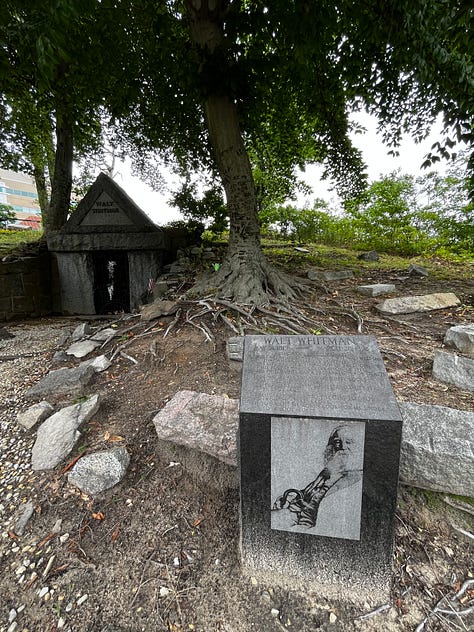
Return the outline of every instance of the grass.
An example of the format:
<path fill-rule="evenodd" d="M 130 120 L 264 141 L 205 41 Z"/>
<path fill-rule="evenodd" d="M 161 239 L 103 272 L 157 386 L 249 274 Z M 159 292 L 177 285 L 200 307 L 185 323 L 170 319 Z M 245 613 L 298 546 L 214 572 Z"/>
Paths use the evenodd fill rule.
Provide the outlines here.
<path fill-rule="evenodd" d="M 474 276 L 474 257 L 469 261 L 460 262 L 446 258 L 434 257 L 404 257 L 380 253 L 380 258 L 378 262 L 374 262 L 359 260 L 360 251 L 321 244 L 305 244 L 304 246 L 310 253 L 305 253 L 295 250 L 296 243 L 264 239 L 262 243 L 266 254 L 271 261 L 294 271 L 300 270 L 302 268 L 315 267 L 325 269 L 339 269 L 348 268 L 353 269 L 357 276 L 357 270 L 393 270 L 406 271 L 410 263 L 415 263 L 426 268 L 431 276 L 438 280 L 462 279 L 471 280 Z"/>
<path fill-rule="evenodd" d="M 34 243 L 39 241 L 43 235 L 42 231 L 22 230 L 10 230 L 0 229 L 0 256 L 5 256 L 14 252 L 22 248 L 26 244 Z"/>

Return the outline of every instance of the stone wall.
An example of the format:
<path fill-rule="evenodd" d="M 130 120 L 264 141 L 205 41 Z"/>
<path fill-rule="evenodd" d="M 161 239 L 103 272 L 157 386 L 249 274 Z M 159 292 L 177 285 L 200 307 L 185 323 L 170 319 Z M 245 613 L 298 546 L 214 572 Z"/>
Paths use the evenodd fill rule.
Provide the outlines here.
<path fill-rule="evenodd" d="M 28 257 L 15 261 L 0 262 L 0 322 L 17 318 L 42 316 L 51 313 L 52 309 L 51 284 L 51 269 L 50 256 L 47 252 L 38 256 Z"/>

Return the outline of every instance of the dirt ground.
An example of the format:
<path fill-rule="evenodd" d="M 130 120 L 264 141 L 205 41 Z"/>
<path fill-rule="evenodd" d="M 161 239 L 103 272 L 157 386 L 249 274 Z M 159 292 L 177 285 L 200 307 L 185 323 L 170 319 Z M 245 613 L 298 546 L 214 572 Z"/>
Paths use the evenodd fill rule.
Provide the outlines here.
<path fill-rule="evenodd" d="M 71 457 L 123 444 L 131 454 L 131 464 L 123 483 L 96 499 L 89 498 L 68 484 L 64 468 L 33 475 L 35 513 L 22 537 L 11 534 L 0 542 L 0 630 L 7 630 L 10 609 L 26 606 L 16 617 L 18 631 L 45 632 L 61 629 L 84 632 L 187 631 L 211 632 L 368 630 L 474 630 L 474 613 L 461 617 L 439 613 L 431 615 L 423 628 L 416 628 L 444 596 L 451 597 L 474 573 L 474 540 L 455 530 L 456 526 L 474 532 L 474 516 L 444 504 L 441 496 L 400 485 L 393 564 L 395 574 L 391 606 L 366 619 L 357 619 L 373 609 L 365 603 L 330 602 L 309 591 L 293 591 L 261 583 L 242 574 L 239 562 L 238 493 L 220 494 L 195 483 L 179 463 L 164 461 L 158 457 L 153 417 L 176 392 L 183 389 L 240 397 L 240 364 L 227 360 L 225 344 L 233 333 L 223 319 L 210 313 L 191 319 L 203 307 L 190 301 L 182 303 L 180 316 L 165 337 L 174 315 L 147 323 L 115 317 L 90 322 L 96 328 L 116 320 L 118 336 L 103 350 L 109 354 L 120 345 L 125 345 L 109 370 L 96 376 L 88 392 L 102 394 L 101 410 L 81 429 L 82 438 Z M 474 322 L 474 281 L 444 281 L 429 277 L 396 281 L 399 294 L 422 294 L 453 290 L 462 301 L 461 307 L 390 319 L 382 317 L 373 307 L 379 301 L 356 293 L 356 285 L 392 281 L 401 272 L 372 269 L 361 272 L 357 278 L 326 285 L 329 291 L 316 290 L 310 302 L 301 303 L 301 309 L 316 308 L 311 317 L 338 334 L 355 334 L 362 320 L 362 333 L 376 335 L 395 393 L 400 400 L 443 405 L 474 411 L 474 396 L 434 380 L 430 374 L 434 350 L 440 348 L 448 326 Z M 5 325 L 14 336 L 41 325 L 71 333 L 78 319 L 53 318 Z M 26 557 L 44 561 L 35 580 L 28 579 L 20 585 L 12 562 Z M 51 368 L 52 350 L 36 356 L 43 373 Z M 472 585 L 457 605 L 462 610 L 474 605 Z M 37 375 L 23 377 L 23 390 L 38 379 Z M 274 334 L 275 330 L 260 314 L 259 325 Z M 238 318 L 229 310 L 226 317 L 237 325 Z M 47 600 L 37 593 L 46 586 L 49 590 Z M 54 554 L 49 571 L 45 566 Z"/>

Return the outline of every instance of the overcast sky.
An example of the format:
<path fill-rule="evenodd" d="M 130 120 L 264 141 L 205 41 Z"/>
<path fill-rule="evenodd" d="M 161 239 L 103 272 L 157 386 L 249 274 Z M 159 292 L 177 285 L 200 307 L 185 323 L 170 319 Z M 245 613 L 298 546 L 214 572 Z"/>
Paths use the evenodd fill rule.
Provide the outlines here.
<path fill-rule="evenodd" d="M 364 158 L 368 166 L 369 181 L 377 180 L 382 175 L 386 175 L 395 170 L 401 168 L 403 173 L 418 175 L 423 172 L 420 168 L 425 156 L 439 136 L 440 126 L 422 143 L 416 145 L 408 136 L 399 148 L 400 155 L 396 158 L 387 154 L 389 148 L 383 145 L 380 135 L 376 131 L 376 122 L 364 113 L 359 113 L 353 118 L 367 128 L 367 132 L 363 135 L 354 135 L 353 140 L 354 144 L 362 150 Z M 158 224 L 164 224 L 170 221 L 181 218 L 179 213 L 167 203 L 171 195 L 170 191 L 157 193 L 130 173 L 130 165 L 122 164 L 117 167 L 118 174 L 115 179 L 120 186 L 125 189 L 129 196 Z M 319 180 L 323 169 L 317 166 L 309 166 L 303 178 L 313 189 L 313 195 L 298 198 L 298 205 L 303 206 L 306 202 L 310 207 L 315 197 L 322 197 L 329 201 L 335 198 L 335 194 L 329 191 L 330 183 Z M 443 171 L 445 165 L 438 163 L 437 170 Z M 172 181 L 171 176 L 163 174 L 168 181 Z M 172 188 L 177 186 L 176 179 Z"/>

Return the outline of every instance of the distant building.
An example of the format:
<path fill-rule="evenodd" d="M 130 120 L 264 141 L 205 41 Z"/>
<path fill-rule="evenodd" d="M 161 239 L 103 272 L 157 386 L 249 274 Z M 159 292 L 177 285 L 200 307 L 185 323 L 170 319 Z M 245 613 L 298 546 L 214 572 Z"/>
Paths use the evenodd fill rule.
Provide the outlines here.
<path fill-rule="evenodd" d="M 30 176 L 26 174 L 3 169 L 0 169 L 0 204 L 6 204 L 12 207 L 16 215 L 15 227 L 30 228 L 38 230 L 41 226 L 41 213 L 34 179 Z"/>

